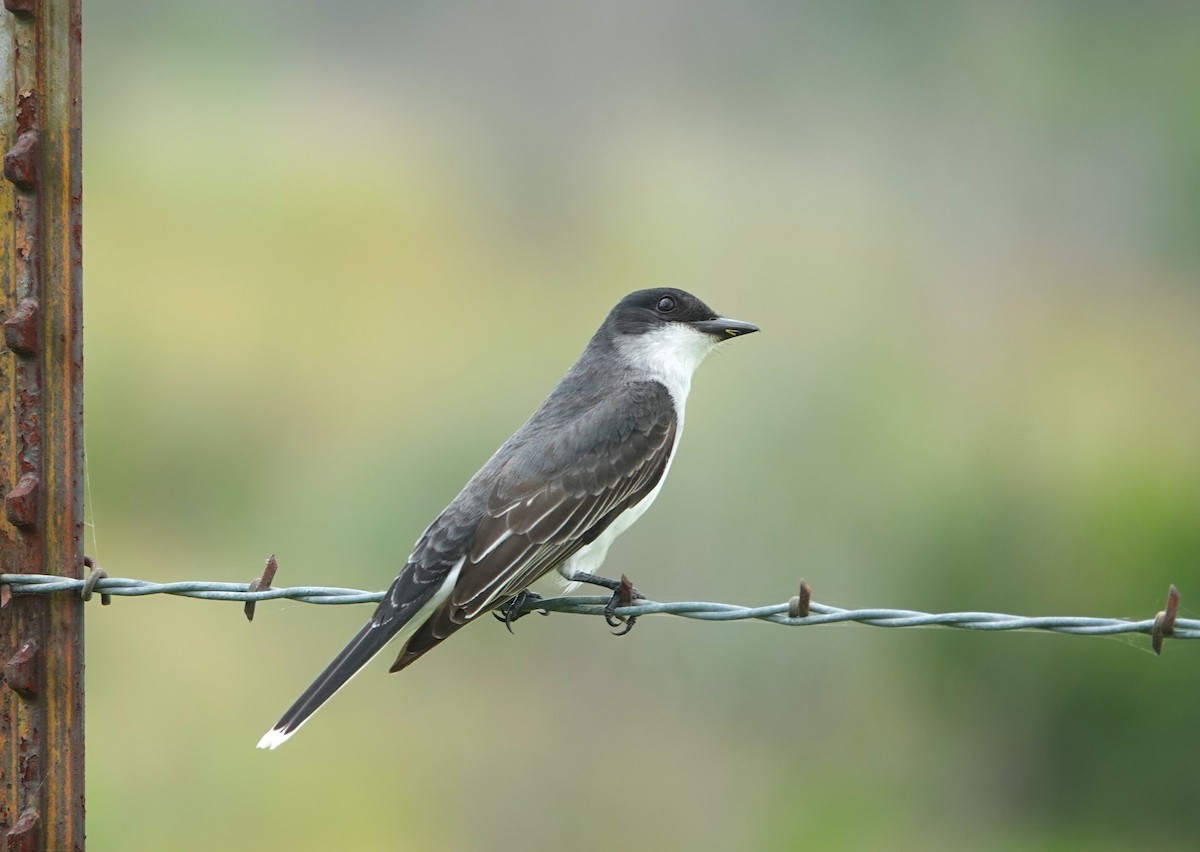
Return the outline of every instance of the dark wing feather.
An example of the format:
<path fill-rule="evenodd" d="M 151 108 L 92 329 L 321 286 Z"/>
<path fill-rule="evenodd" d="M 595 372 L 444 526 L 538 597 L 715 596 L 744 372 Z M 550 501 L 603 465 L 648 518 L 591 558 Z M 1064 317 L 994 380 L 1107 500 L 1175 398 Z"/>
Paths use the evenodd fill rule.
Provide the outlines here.
<path fill-rule="evenodd" d="M 674 447 L 677 424 L 673 403 L 664 386 L 656 382 L 636 382 L 600 400 L 583 416 L 544 432 L 555 437 L 554 444 L 536 443 L 536 455 L 529 444 L 516 450 L 500 470 L 454 590 L 448 599 L 410 636 L 391 671 L 401 669 L 467 623 L 509 599 L 596 539 L 625 509 L 643 500 L 661 480 Z"/>

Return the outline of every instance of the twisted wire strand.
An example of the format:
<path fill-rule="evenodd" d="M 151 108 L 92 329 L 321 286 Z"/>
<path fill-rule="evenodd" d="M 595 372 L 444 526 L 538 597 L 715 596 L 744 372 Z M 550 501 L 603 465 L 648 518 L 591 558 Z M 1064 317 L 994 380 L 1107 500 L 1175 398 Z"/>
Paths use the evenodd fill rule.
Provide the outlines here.
<path fill-rule="evenodd" d="M 1154 634 L 1156 618 L 1135 621 L 1113 618 L 1069 616 L 1030 617 L 990 612 L 927 613 L 918 611 L 883 608 L 847 609 L 811 602 L 808 616 L 789 616 L 790 602 L 750 608 L 726 603 L 687 601 L 665 602 L 639 600 L 631 606 L 618 606 L 613 614 L 623 617 L 669 615 L 707 621 L 758 620 L 788 626 L 811 626 L 852 622 L 873 626 L 894 628 L 943 627 L 988 631 L 1037 630 L 1079 635 Z M 251 590 L 250 584 L 197 581 L 155 583 L 136 579 L 104 577 L 94 582 L 94 592 L 116 596 L 137 596 L 166 594 L 206 600 L 253 602 L 284 599 L 323 605 L 371 603 L 380 601 L 386 593 L 336 587 L 302 586 Z M 85 580 L 50 575 L 28 574 L 0 574 L 0 586 L 10 586 L 14 594 L 83 593 Z M 563 613 L 603 616 L 609 597 L 574 596 L 532 600 L 520 608 L 521 614 L 538 610 Z M 1175 618 L 1169 637 L 1179 639 L 1200 639 L 1200 619 Z"/>

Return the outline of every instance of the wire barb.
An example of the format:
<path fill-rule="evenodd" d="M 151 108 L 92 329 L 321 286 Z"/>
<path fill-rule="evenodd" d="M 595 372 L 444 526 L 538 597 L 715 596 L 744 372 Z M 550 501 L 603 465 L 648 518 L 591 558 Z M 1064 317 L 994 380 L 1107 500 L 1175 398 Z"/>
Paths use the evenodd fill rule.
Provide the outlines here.
<path fill-rule="evenodd" d="M 789 604 L 788 613 L 789 617 L 795 619 L 809 617 L 812 595 L 812 590 L 807 581 L 801 579 L 799 589 L 799 594 L 790 599 Z"/>
<path fill-rule="evenodd" d="M 1175 635 L 1175 629 L 1177 621 L 1177 612 L 1180 599 L 1180 593 L 1175 585 L 1171 584 L 1168 591 L 1166 609 L 1156 614 L 1151 632 L 1152 640 L 1152 647 L 1156 655 L 1161 655 L 1164 638 Z"/>
<path fill-rule="evenodd" d="M 85 567 L 90 569 L 87 577 L 84 581 L 80 591 L 81 598 L 85 603 L 91 599 L 96 585 L 99 581 L 109 576 L 92 557 L 84 556 L 83 562 Z M 111 605 L 111 595 L 107 593 L 101 593 L 101 605 L 106 606 Z"/>
<path fill-rule="evenodd" d="M 267 560 L 263 574 L 258 578 L 253 579 L 249 585 L 248 590 L 250 593 L 270 589 L 278 567 L 277 560 L 275 554 L 271 554 Z M 248 621 L 253 622 L 257 600 L 247 600 L 244 606 L 244 613 Z"/>

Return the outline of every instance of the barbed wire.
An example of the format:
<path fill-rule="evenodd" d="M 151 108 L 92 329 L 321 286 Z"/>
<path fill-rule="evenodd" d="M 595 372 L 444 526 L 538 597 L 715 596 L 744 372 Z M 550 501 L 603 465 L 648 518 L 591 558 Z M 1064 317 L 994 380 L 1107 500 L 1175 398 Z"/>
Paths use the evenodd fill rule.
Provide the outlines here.
<path fill-rule="evenodd" d="M 787 626 L 815 626 L 853 622 L 870 626 L 894 628 L 941 627 L 989 631 L 1035 630 L 1077 635 L 1104 636 L 1123 634 L 1150 634 L 1155 652 L 1161 652 L 1163 638 L 1200 639 L 1200 619 L 1177 618 L 1179 592 L 1171 585 L 1165 609 L 1149 619 L 1131 621 L 1126 619 L 1078 616 L 1027 616 L 977 611 L 937 613 L 887 608 L 846 609 L 813 602 L 808 584 L 802 582 L 800 594 L 787 602 L 756 607 L 723 603 L 692 601 L 660 602 L 640 598 L 610 612 L 623 619 L 652 615 L 671 615 L 705 621 L 757 620 Z M 273 556 L 263 577 L 248 583 L 193 581 L 158 583 L 135 579 L 109 577 L 97 567 L 87 580 L 40 574 L 0 574 L 0 603 L 6 603 L 10 595 L 80 593 L 86 601 L 93 594 L 134 597 L 158 594 L 246 603 L 246 617 L 253 619 L 253 604 L 276 599 L 326 605 L 373 603 L 381 601 L 385 592 L 321 586 L 270 587 L 276 566 Z M 609 597 L 572 596 L 529 600 L 518 606 L 513 618 L 535 611 L 605 616 Z"/>
<path fill-rule="evenodd" d="M 286 599 L 315 604 L 349 604 L 376 603 L 384 598 L 384 591 L 373 592 L 346 588 L 315 586 L 286 587 L 251 590 L 252 584 L 202 581 L 186 581 L 159 583 L 127 578 L 104 577 L 93 584 L 92 591 L 99 594 L 132 597 L 163 594 L 199 599 L 235 602 L 259 602 L 278 599 Z M 87 581 L 54 575 L 28 574 L 0 574 L 0 585 L 12 586 L 14 594 L 50 594 L 66 592 L 83 593 Z"/>

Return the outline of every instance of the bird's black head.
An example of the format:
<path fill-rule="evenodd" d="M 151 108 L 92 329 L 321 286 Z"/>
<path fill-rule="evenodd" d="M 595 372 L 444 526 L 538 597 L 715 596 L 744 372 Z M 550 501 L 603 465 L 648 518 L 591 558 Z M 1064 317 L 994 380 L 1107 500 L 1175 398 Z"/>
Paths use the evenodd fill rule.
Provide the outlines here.
<path fill-rule="evenodd" d="M 670 325 L 686 326 L 710 336 L 717 343 L 760 330 L 755 325 L 720 316 L 693 294 L 674 288 L 654 288 L 634 292 L 622 299 L 610 313 L 608 323 L 616 333 L 627 335 L 645 334 Z"/>

